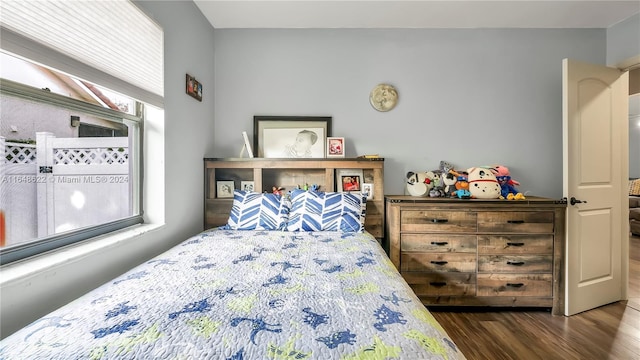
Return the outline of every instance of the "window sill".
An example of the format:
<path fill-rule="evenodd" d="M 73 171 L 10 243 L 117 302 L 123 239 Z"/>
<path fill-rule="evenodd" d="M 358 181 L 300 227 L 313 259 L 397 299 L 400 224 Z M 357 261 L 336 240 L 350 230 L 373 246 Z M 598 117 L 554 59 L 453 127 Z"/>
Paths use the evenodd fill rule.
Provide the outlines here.
<path fill-rule="evenodd" d="M 139 224 L 124 229 L 100 236 L 94 238 L 90 240 L 75 244 L 40 255 L 10 263 L 1 267 L 0 287 L 16 281 L 21 281 L 42 271 L 56 267 L 90 255 L 123 242 L 130 240 L 143 234 L 157 229 L 163 226 L 162 224 Z"/>

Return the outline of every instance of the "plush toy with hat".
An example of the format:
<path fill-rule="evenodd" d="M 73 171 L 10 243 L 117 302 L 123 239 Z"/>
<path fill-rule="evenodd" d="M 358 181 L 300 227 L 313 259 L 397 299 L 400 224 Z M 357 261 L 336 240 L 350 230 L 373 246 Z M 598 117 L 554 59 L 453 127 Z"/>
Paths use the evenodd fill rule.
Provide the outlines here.
<path fill-rule="evenodd" d="M 457 179 L 455 183 L 455 191 L 450 194 L 452 197 L 456 197 L 466 199 L 471 198 L 471 194 L 469 190 L 468 174 L 466 171 L 458 172 L 454 170 L 449 170 L 452 174 L 456 175 Z"/>

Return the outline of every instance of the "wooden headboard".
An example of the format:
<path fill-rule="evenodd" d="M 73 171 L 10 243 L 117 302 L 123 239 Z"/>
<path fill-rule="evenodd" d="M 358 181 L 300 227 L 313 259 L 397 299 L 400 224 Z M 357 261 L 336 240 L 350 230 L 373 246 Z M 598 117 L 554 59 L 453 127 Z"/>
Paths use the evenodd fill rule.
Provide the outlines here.
<path fill-rule="evenodd" d="M 320 191 L 338 191 L 338 181 L 337 176 L 344 171 L 351 170 L 362 171 L 363 177 L 361 183 L 373 184 L 373 197 L 367 201 L 367 209 L 365 221 L 365 229 L 377 238 L 381 239 L 384 235 L 384 158 L 371 159 L 353 158 L 323 159 L 283 159 L 261 158 L 204 158 L 205 183 L 204 224 L 204 229 L 225 225 L 233 202 L 233 198 L 223 198 L 217 195 L 217 181 L 233 181 L 235 189 L 240 189 L 242 181 L 253 181 L 254 191 L 270 192 L 274 186 L 283 187 L 286 192 L 298 186 L 311 185 L 315 184 L 320 186 Z"/>

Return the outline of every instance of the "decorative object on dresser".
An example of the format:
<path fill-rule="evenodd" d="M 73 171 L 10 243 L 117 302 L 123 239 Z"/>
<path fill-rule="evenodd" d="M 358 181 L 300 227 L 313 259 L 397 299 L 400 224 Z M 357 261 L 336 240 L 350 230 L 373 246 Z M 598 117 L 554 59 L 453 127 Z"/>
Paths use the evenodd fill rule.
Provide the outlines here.
<path fill-rule="evenodd" d="M 406 175 L 406 190 L 409 195 L 419 197 L 428 196 L 430 191 L 434 187 L 436 175 L 431 171 L 421 172 L 417 172 L 409 171 Z"/>
<path fill-rule="evenodd" d="M 254 149 L 257 153 L 257 157 L 274 158 L 324 158 L 326 155 L 326 142 L 327 137 L 331 136 L 331 117 L 293 116 L 254 116 Z"/>
<path fill-rule="evenodd" d="M 445 198 L 419 198 L 407 196 L 386 196 L 386 238 L 389 243 L 389 253 L 392 262 L 425 305 L 442 306 L 550 307 L 554 314 L 562 314 L 564 306 L 564 292 L 561 276 L 563 264 L 564 228 L 566 203 L 547 198 L 531 197 L 519 202 L 507 202 L 497 199 L 478 199 L 464 200 Z"/>
<path fill-rule="evenodd" d="M 286 192 L 307 185 L 315 189 L 319 188 L 323 191 L 328 192 L 337 191 L 336 177 L 340 178 L 338 174 L 353 175 L 359 176 L 359 184 L 367 183 L 372 184 L 372 198 L 366 200 L 365 230 L 380 240 L 384 235 L 384 158 L 370 159 L 341 158 L 333 159 L 293 159 L 229 158 L 225 159 L 213 158 L 204 158 L 205 175 L 204 228 L 208 229 L 226 224 L 233 204 L 233 198 L 221 198 L 216 195 L 216 184 L 222 180 L 231 180 L 242 187 L 242 181 L 252 181 L 254 185 L 254 191 L 271 193 L 276 186 L 282 189 Z"/>

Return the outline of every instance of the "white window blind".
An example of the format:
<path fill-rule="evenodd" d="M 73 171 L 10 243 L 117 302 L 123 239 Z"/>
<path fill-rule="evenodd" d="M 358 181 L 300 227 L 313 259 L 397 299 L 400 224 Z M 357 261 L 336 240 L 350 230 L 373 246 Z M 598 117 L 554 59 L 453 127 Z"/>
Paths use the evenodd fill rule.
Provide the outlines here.
<path fill-rule="evenodd" d="M 1 0 L 0 5 L 0 46 L 4 50 L 29 59 L 58 70 L 136 98 L 141 101 L 162 107 L 164 90 L 163 57 L 163 30 L 130 1 L 124 0 L 96 1 L 45 1 Z"/>

